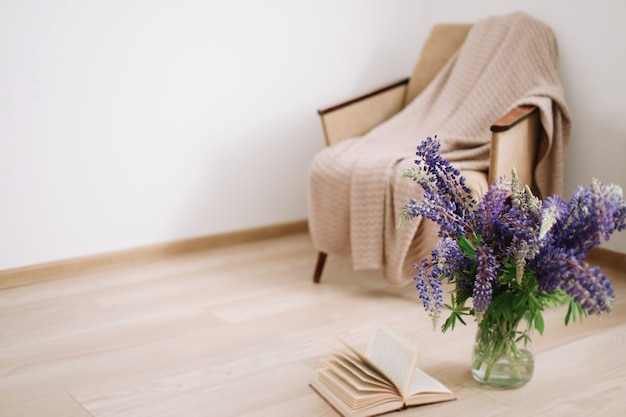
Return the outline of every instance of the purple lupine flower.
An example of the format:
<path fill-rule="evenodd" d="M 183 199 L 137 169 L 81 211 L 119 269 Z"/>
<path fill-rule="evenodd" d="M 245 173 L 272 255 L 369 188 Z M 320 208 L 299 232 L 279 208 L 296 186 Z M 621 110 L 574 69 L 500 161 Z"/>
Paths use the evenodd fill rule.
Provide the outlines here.
<path fill-rule="evenodd" d="M 447 277 L 450 278 L 456 274 L 455 264 L 463 257 L 456 241 L 449 238 L 445 238 L 438 242 L 437 247 L 431 253 L 431 260 L 423 259 L 421 265 L 417 264 L 413 266 L 420 271 L 414 278 L 417 282 L 416 287 L 418 290 L 425 309 L 432 315 L 433 321 L 437 320 L 443 308 L 443 294 L 441 288 L 441 280 Z"/>
<path fill-rule="evenodd" d="M 476 270 L 476 274 L 472 296 L 474 305 L 475 315 L 480 320 L 487 309 L 491 301 L 493 292 L 493 287 L 497 282 L 497 277 L 498 263 L 494 255 L 493 250 L 489 247 L 482 247 L 477 253 L 476 262 L 477 266 Z"/>
<path fill-rule="evenodd" d="M 477 205 L 476 201 L 473 197 L 470 189 L 466 186 L 465 179 L 447 160 L 442 159 L 439 154 L 440 143 L 434 138 L 429 137 L 418 146 L 416 154 L 418 158 L 414 161 L 418 167 L 408 171 L 403 176 L 411 177 L 422 187 L 424 196 L 421 202 L 411 199 L 403 211 L 403 219 L 401 223 L 411 218 L 421 215 L 437 223 L 440 227 L 439 237 L 456 237 L 460 234 L 464 236 L 473 218 L 473 213 Z"/>
<path fill-rule="evenodd" d="M 499 178 L 491 185 L 480 203 L 476 214 L 477 220 L 477 233 L 481 235 L 486 240 L 503 244 L 507 233 L 503 229 L 500 219 L 502 213 L 508 211 L 509 205 L 507 202 L 511 195 L 510 183 L 504 178 Z"/>
<path fill-rule="evenodd" d="M 626 226 L 626 204 L 622 196 L 621 188 L 611 185 L 603 185 L 595 179 L 589 188 L 578 187 L 568 204 L 569 214 L 568 222 L 560 229 L 556 231 L 556 244 L 563 247 L 576 250 L 579 258 L 583 259 L 590 250 L 600 244 L 603 237 L 607 241 L 613 232 L 624 230 Z"/>
<path fill-rule="evenodd" d="M 417 148 L 416 168 L 404 173 L 420 185 L 423 191 L 423 199 L 419 202 L 413 199 L 403 208 L 400 225 L 414 217 L 423 216 L 439 224 L 440 241 L 429 257 L 414 266 L 419 271 L 415 278 L 422 302 L 435 321 L 440 316 L 443 306 L 441 284 L 444 279 L 457 286 L 453 299 L 454 314 L 474 314 L 479 320 L 487 313 L 493 298 L 505 293 L 512 294 L 516 292 L 527 294 L 528 289 L 539 288 L 533 303 L 541 303 L 548 299 L 562 303 L 562 293 L 566 294 L 589 314 L 597 314 L 611 310 L 615 295 L 609 279 L 596 268 L 589 267 L 585 261 L 587 253 L 614 232 L 626 229 L 626 204 L 620 186 L 604 185 L 594 180 L 589 188 L 579 187 L 568 202 L 557 196 L 548 197 L 544 202 L 534 196 L 528 187 L 522 187 L 514 170 L 511 178 L 502 177 L 492 184 L 480 203 L 476 202 L 459 171 L 439 155 L 440 146 L 436 137 L 426 139 Z M 547 301 L 545 305 L 530 307 L 518 304 L 515 308 L 534 314 L 553 304 Z M 470 296 L 473 300 L 473 311 L 463 305 Z M 446 322 L 444 329 L 455 324 Z"/>
<path fill-rule="evenodd" d="M 576 250 L 560 248 L 552 248 L 552 250 L 542 252 L 532 266 L 536 274 L 540 290 L 548 294 L 552 293 L 557 290 L 563 290 L 585 309 L 588 314 L 598 314 L 611 310 L 615 296 L 614 290 L 607 276 L 599 271 L 599 267 L 591 267 L 581 258 Z"/>
<path fill-rule="evenodd" d="M 426 259 L 423 259 L 422 265 L 416 264 L 413 266 L 421 272 L 413 278 L 417 281 L 416 287 L 419 292 L 419 296 L 423 303 L 425 310 L 428 311 L 434 322 L 437 321 L 443 308 L 443 296 L 441 288 L 441 282 L 437 273 L 432 267 L 431 269 Z"/>
<path fill-rule="evenodd" d="M 549 294 L 554 293 L 562 285 L 562 271 L 566 269 L 568 256 L 563 248 L 551 248 L 553 249 L 542 250 L 528 265 L 535 273 L 537 278 L 539 291 Z"/>
<path fill-rule="evenodd" d="M 560 289 L 565 291 L 578 303 L 583 307 L 588 314 L 600 314 L 603 312 L 611 310 L 614 302 L 615 295 L 613 287 L 605 274 L 601 273 L 599 267 L 589 267 L 586 263 L 575 257 L 569 257 L 564 260 L 565 267 L 561 269 Z"/>

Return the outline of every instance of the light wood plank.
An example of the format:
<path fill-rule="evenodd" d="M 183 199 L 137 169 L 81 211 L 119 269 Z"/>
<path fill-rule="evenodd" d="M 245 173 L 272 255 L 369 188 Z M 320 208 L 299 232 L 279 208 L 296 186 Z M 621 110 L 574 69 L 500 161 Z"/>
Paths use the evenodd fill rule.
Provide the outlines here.
<path fill-rule="evenodd" d="M 308 231 L 308 224 L 306 220 L 292 222 L 217 234 L 175 241 L 80 257 L 9 269 L 0 270 L 0 289 L 29 285 L 54 279 L 72 274 L 80 274 L 109 268 L 114 265 L 121 265 L 139 261 L 154 260 L 173 255 L 234 245 L 301 233 Z"/>
<path fill-rule="evenodd" d="M 626 273 L 608 269 L 618 295 L 614 311 L 601 317 L 589 317 L 583 324 L 563 325 L 564 311 L 547 311 L 545 336 L 535 338 L 537 365 L 532 383 L 516 391 L 486 390 L 471 379 L 469 368 L 475 323 L 444 334 L 434 331 L 413 287 L 395 288 L 387 285 L 379 271 L 352 272 L 348 258 L 329 257 L 323 283 L 315 285 L 309 280 L 317 255 L 306 233 L 139 262 L 63 276 L 31 285 L 0 290 L 0 415 L 39 416 L 231 416 L 335 416 L 334 412 L 307 387 L 322 359 L 337 345 L 337 336 L 357 346 L 365 346 L 374 319 L 384 320 L 422 345 L 421 366 L 455 391 L 458 401 L 406 410 L 401 416 L 447 416 L 470 415 L 499 416 L 558 415 L 577 411 L 579 415 L 593 415 L 594 409 L 606 416 L 621 415 L 625 407 L 626 360 L 622 358 L 626 335 Z"/>

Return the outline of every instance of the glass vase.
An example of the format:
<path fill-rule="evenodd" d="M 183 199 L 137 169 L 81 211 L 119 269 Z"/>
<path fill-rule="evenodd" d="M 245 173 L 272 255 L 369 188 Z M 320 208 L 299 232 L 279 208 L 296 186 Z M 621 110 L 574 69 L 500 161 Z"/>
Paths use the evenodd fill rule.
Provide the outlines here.
<path fill-rule="evenodd" d="M 527 321 L 523 319 L 511 322 L 504 317 L 486 317 L 481 320 L 477 331 L 472 358 L 472 374 L 474 379 L 480 383 L 499 388 L 516 388 L 522 386 L 531 380 L 534 370 L 534 362 L 532 336 Z"/>

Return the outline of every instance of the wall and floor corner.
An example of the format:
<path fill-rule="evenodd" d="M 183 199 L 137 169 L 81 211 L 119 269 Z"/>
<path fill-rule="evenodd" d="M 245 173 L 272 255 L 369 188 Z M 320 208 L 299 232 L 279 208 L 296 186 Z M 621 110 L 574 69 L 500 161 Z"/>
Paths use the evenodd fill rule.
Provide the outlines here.
<path fill-rule="evenodd" d="M 373 0 L 307 2 L 279 0 L 204 1 L 142 0 L 97 2 L 77 0 L 0 1 L 0 270 L 306 219 L 306 175 L 311 156 L 325 145 L 316 109 L 409 74 L 426 31 L 421 21 L 422 3 L 408 0 L 389 3 Z"/>
<path fill-rule="evenodd" d="M 324 145 L 317 109 L 409 75 L 431 25 L 438 21 L 470 21 L 519 9 L 517 4 L 483 0 L 467 3 L 459 0 L 382 2 L 378 0 L 229 2 L 153 1 L 143 0 L 102 2 L 42 1 L 0 3 L 0 250 L 0 270 L 302 220 L 306 217 L 306 174 L 310 158 Z M 626 186 L 626 168 L 621 159 L 626 152 L 626 78 L 626 50 L 620 46 L 626 32 L 621 22 L 626 15 L 626 6 L 616 1 L 528 1 L 523 3 L 523 10 L 553 26 L 559 42 L 562 76 L 574 123 L 566 169 L 566 197 L 577 184 L 588 184 L 592 177 Z M 626 236 L 623 232 L 605 246 L 626 253 Z"/>

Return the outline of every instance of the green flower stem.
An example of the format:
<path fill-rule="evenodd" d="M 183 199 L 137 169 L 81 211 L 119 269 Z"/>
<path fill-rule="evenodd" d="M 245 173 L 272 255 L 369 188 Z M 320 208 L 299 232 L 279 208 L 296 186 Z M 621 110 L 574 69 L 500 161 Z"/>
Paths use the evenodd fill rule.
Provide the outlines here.
<path fill-rule="evenodd" d="M 516 343 L 520 338 L 524 338 L 524 347 L 528 341 L 529 337 L 526 331 L 521 332 L 517 330 L 521 322 L 521 317 L 511 323 L 503 317 L 495 318 L 489 316 L 484 318 L 479 325 L 479 333 L 477 336 L 477 353 L 475 361 L 475 368 L 478 369 L 486 362 L 485 381 L 489 380 L 496 364 L 501 357 L 506 357 L 513 363 L 522 355 Z M 512 367 L 517 378 L 522 377 L 517 367 Z"/>

